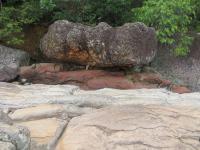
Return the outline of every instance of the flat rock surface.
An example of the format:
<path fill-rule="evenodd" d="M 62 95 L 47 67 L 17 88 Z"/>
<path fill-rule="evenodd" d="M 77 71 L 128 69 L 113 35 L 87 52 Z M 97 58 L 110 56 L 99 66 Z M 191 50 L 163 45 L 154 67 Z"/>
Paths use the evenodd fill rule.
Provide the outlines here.
<path fill-rule="evenodd" d="M 42 119 L 31 121 L 24 122 L 18 123 L 15 124 L 26 127 L 30 131 L 30 135 L 31 139 L 38 143 L 39 144 L 48 144 L 49 140 L 54 136 L 56 131 L 59 126 L 60 121 L 58 119 L 54 118 L 50 118 L 46 119 Z"/>
<path fill-rule="evenodd" d="M 0 108 L 21 108 L 33 106 L 36 106 L 40 104 L 62 104 L 69 107 L 73 106 L 84 108 L 84 107 L 89 108 L 87 107 L 94 108 L 99 108 L 112 105 L 140 104 L 153 104 L 172 105 L 187 106 L 189 105 L 195 107 L 200 107 L 200 93 L 193 93 L 179 94 L 173 93 L 164 89 L 147 89 L 125 90 L 109 89 L 107 88 L 99 90 L 93 91 L 85 91 L 76 86 L 68 85 L 50 85 L 34 84 L 25 86 L 6 83 L 0 83 Z"/>
<path fill-rule="evenodd" d="M 57 146 L 57 150 L 117 150 L 144 150 L 148 149 L 153 150 L 159 150 L 163 149 L 172 150 L 198 150 L 200 146 L 200 140 L 199 142 L 200 134 L 200 109 L 184 108 L 173 107 L 151 106 L 131 105 L 133 106 L 123 106 L 113 107 L 102 109 L 91 114 L 88 114 L 72 119 L 68 125 L 68 127 L 58 145 Z"/>
<path fill-rule="evenodd" d="M 200 122 L 200 93 L 193 93 L 179 94 L 171 92 L 165 89 L 142 89 L 130 90 L 104 89 L 92 91 L 85 91 L 76 86 L 70 85 L 45 85 L 41 84 L 21 85 L 0 82 L 0 145 L 4 144 L 4 148 L 11 149 L 21 150 L 22 146 L 26 150 L 58 150 L 77 150 L 81 149 L 86 150 L 104 150 L 109 149 L 124 150 L 165 149 L 174 150 L 178 149 L 185 150 L 196 150 L 199 146 L 200 130 L 199 126 Z"/>

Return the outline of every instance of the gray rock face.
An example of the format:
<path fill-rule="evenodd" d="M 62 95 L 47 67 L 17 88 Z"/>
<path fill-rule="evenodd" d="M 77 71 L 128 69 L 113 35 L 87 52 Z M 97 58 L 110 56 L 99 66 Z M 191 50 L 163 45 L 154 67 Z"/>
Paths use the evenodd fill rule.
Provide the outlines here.
<path fill-rule="evenodd" d="M 5 113 L 1 110 L 0 111 L 0 122 L 5 123 L 11 125 L 12 125 L 12 119 Z"/>
<path fill-rule="evenodd" d="M 12 143 L 6 142 L 1 142 L 0 140 L 0 144 L 1 150 L 16 150 L 16 148 Z"/>
<path fill-rule="evenodd" d="M 29 55 L 25 52 L 23 52 L 19 50 L 10 48 L 0 45 L 0 82 L 9 81 L 14 79 L 15 78 L 16 78 L 19 67 L 19 66 L 28 65 L 29 61 Z"/>
<path fill-rule="evenodd" d="M 146 27 L 143 23 L 128 23 L 120 27 L 112 27 L 105 23 L 101 23 L 94 27 L 86 26 L 81 24 L 77 24 L 64 20 L 60 20 L 62 21 L 57 21 L 49 27 L 49 31 L 43 38 L 41 41 L 41 49 L 45 56 L 50 59 L 59 61 L 64 62 L 72 62 L 81 64 L 86 65 L 90 65 L 103 67 L 112 66 L 126 66 L 139 65 L 146 64 L 152 61 L 156 53 L 157 48 L 157 44 L 155 32 L 153 28 Z"/>
<path fill-rule="evenodd" d="M 199 55 L 200 49 L 200 33 L 196 33 L 198 34 L 195 34 L 193 43 L 192 44 L 190 50 L 189 56 L 191 56 L 193 58 L 198 60 L 200 57 L 200 53 Z"/>
<path fill-rule="evenodd" d="M 10 150 L 29 150 L 30 144 L 30 134 L 28 130 L 26 128 L 18 126 L 10 125 L 4 123 L 0 123 L 0 144 L 4 142 L 5 150 L 7 146 L 7 149 Z"/>

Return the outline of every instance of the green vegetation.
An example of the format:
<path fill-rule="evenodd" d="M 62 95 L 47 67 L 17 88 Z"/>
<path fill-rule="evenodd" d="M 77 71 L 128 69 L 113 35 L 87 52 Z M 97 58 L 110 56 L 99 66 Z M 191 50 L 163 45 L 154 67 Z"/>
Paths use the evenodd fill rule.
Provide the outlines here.
<path fill-rule="evenodd" d="M 51 3 L 48 5 L 46 5 L 48 0 L 39 0 L 41 1 L 34 0 L 26 1 L 26 2 L 18 0 L 10 0 L 3 4 L 2 3 L 3 6 L 0 11 L 0 40 L 5 41 L 9 44 L 11 43 L 14 44 L 19 44 L 23 42 L 23 33 L 22 35 L 23 28 L 27 25 L 35 23 L 40 21 L 43 16 L 49 12 L 49 10 L 53 10 L 53 4 Z"/>
<path fill-rule="evenodd" d="M 59 19 L 66 19 L 70 21 L 84 23 L 84 24 L 95 25 L 102 21 L 114 26 L 122 25 L 126 22 L 142 21 L 146 24 L 155 28 L 157 32 L 157 36 L 160 43 L 166 45 L 171 46 L 175 55 L 183 56 L 187 55 L 191 43 L 193 38 L 190 36 L 190 32 L 195 30 L 200 32 L 200 0 L 128 0 L 100 0 L 96 1 L 92 0 L 26 0 L 0 0 L 2 6 L 0 10 L 0 41 L 1 41 L 13 44 L 19 44 L 23 42 L 23 28 L 31 24 L 50 23 Z"/>
<path fill-rule="evenodd" d="M 192 37 L 188 36 L 189 28 L 190 26 L 194 16 L 195 16 L 195 5 L 193 5 L 193 1 L 191 0 L 155 0 L 147 0 L 141 8 L 134 9 L 133 11 L 135 16 L 136 16 L 136 20 L 143 22 L 149 26 L 154 26 L 157 31 L 157 36 L 159 41 L 163 44 L 172 45 L 175 47 L 174 51 L 176 55 L 185 55 L 188 53 L 189 47 L 192 41 Z"/>
<path fill-rule="evenodd" d="M 131 21 L 131 12 L 130 14 L 132 7 L 131 8 L 132 0 L 100 0 L 96 1 L 92 0 L 81 0 L 83 1 L 77 0 L 70 0 L 65 4 L 68 6 L 72 6 L 72 8 L 61 8 L 60 11 L 56 12 L 54 19 L 66 19 L 66 18 L 72 21 L 81 22 L 89 24 L 96 24 L 103 21 L 108 23 L 114 26 L 123 24 L 124 22 Z"/>

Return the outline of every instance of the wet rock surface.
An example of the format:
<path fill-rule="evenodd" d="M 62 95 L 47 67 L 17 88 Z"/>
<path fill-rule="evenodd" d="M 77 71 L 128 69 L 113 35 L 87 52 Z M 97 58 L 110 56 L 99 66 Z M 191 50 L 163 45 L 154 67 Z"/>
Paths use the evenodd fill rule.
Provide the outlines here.
<path fill-rule="evenodd" d="M 4 82 L 10 81 L 16 78 L 18 74 L 18 70 L 20 66 L 27 65 L 28 65 L 29 61 L 29 55 L 25 52 L 23 52 L 19 50 L 10 48 L 0 45 L 0 82 L 6 81 Z"/>
<path fill-rule="evenodd" d="M 106 88 L 101 90 L 89 91 L 81 90 L 79 87 L 70 85 L 44 85 L 40 84 L 26 85 L 17 85 L 9 83 L 0 83 L 0 144 L 4 149 L 8 150 L 76 150 L 81 149 L 86 150 L 95 149 L 99 150 L 112 149 L 117 149 L 121 150 L 128 149 L 133 149 L 140 150 L 150 148 L 154 150 L 163 148 L 173 150 L 180 149 L 187 149 L 196 150 L 200 145 L 199 139 L 200 103 L 200 93 L 191 93 L 181 94 L 173 93 L 164 89 L 147 89 L 125 90 L 110 89 Z M 138 76 L 137 80 L 146 80 L 146 78 L 142 78 Z"/>
<path fill-rule="evenodd" d="M 128 23 L 120 27 L 112 27 L 105 23 L 99 23 L 96 27 L 92 27 L 76 23 L 73 23 L 66 20 L 60 20 L 51 25 L 48 32 L 41 41 L 41 49 L 44 55 L 48 58 L 55 61 L 66 62 L 72 62 L 84 65 L 98 66 L 103 67 L 122 66 L 126 66 L 141 65 L 150 63 L 154 57 L 156 53 L 157 47 L 157 43 L 156 39 L 155 30 L 146 26 L 142 23 Z"/>

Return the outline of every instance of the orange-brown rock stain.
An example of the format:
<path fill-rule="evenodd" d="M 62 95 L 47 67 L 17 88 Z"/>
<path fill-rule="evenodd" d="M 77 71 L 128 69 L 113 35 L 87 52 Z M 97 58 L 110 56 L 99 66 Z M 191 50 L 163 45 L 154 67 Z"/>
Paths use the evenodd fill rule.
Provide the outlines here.
<path fill-rule="evenodd" d="M 82 65 L 90 65 L 95 64 L 95 62 L 87 51 L 85 50 L 70 49 L 65 53 L 61 53 L 57 54 L 57 56 L 56 57 L 63 60 L 67 62 L 74 62 L 78 63 L 77 62 Z"/>

